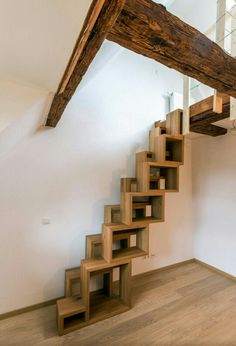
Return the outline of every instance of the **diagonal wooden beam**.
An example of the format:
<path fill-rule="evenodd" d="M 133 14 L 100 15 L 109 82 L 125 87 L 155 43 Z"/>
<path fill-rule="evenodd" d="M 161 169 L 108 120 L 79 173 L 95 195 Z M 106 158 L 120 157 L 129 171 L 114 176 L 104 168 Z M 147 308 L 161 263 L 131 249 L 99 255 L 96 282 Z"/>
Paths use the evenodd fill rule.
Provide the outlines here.
<path fill-rule="evenodd" d="M 221 92 L 236 97 L 236 59 L 227 54 L 223 49 L 209 39 L 203 34 L 167 11 L 162 5 L 154 3 L 150 0 L 127 0 L 125 5 L 118 19 L 108 35 L 108 39 L 117 43 L 137 53 L 153 59 L 171 68 L 173 68 Z"/>
<path fill-rule="evenodd" d="M 60 119 L 67 105 L 87 70 L 100 48 L 105 39 L 118 17 L 125 3 L 125 0 L 94 0 L 87 16 L 80 35 L 75 47 L 73 53 L 53 101 L 47 118 L 46 126 L 55 127 Z"/>

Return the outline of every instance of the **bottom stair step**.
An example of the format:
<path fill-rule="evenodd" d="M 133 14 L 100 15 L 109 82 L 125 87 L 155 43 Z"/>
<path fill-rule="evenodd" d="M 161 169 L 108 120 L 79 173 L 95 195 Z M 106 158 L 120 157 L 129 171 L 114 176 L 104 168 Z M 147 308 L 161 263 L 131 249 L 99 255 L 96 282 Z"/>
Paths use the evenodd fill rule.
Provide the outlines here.
<path fill-rule="evenodd" d="M 69 297 L 67 298 L 61 299 L 57 301 L 57 317 L 58 329 L 59 335 L 62 335 L 79 328 L 86 320 L 86 307 L 83 303 L 82 299 L 74 297 Z"/>
<path fill-rule="evenodd" d="M 121 299 L 117 299 L 117 297 L 109 297 L 100 292 L 101 291 L 91 292 L 91 298 L 90 319 L 86 322 L 86 308 L 83 304 L 82 300 L 74 297 L 65 298 L 57 301 L 57 316 L 58 332 L 59 336 L 61 336 L 89 325 L 105 319 L 110 318 L 121 313 L 128 311 L 130 307 L 124 304 Z"/>

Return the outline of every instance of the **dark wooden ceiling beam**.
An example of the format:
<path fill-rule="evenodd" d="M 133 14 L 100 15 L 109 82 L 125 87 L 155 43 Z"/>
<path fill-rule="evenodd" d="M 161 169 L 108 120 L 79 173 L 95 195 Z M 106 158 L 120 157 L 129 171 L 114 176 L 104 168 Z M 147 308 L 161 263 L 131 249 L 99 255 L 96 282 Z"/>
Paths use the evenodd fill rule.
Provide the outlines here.
<path fill-rule="evenodd" d="M 107 38 L 112 41 L 117 43 L 124 47 L 137 53 L 153 59 L 188 76 L 192 77 L 209 86 L 223 93 L 236 97 L 236 59 L 227 54 L 224 50 L 201 33 L 172 14 L 167 11 L 162 5 L 154 3 L 150 0 L 127 0 L 123 9 L 115 24 L 111 30 Z"/>
<path fill-rule="evenodd" d="M 67 105 L 74 93 L 76 89 L 100 48 L 106 37 L 109 31 L 112 27 L 117 19 L 124 5 L 125 0 L 94 0 L 87 16 L 80 35 L 75 47 L 71 58 L 52 103 L 47 119 L 46 126 L 55 127 L 60 119 Z"/>

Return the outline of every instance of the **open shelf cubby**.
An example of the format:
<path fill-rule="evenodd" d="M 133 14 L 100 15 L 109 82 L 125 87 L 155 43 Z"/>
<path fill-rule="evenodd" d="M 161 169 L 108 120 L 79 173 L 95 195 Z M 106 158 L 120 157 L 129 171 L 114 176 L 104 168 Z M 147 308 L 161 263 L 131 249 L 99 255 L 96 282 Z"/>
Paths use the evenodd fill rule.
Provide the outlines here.
<path fill-rule="evenodd" d="M 147 224 L 157 222 L 164 222 L 164 191 L 157 190 L 159 191 L 149 191 L 148 193 L 144 192 L 130 193 L 121 193 L 121 220 L 123 224 L 128 225 L 136 225 L 140 223 L 144 223 Z"/>
<path fill-rule="evenodd" d="M 176 136 L 168 135 L 165 134 L 155 137 L 155 158 L 157 162 L 170 162 L 168 161 L 175 162 L 181 164 L 185 163 L 184 162 L 184 138 L 182 135 Z"/>
<path fill-rule="evenodd" d="M 75 297 L 66 297 L 68 298 L 61 299 L 57 301 L 57 320 L 59 335 L 63 335 L 68 333 L 81 327 L 85 325 L 86 319 L 86 308 L 81 298 Z"/>
<path fill-rule="evenodd" d="M 65 273 L 65 297 L 77 296 L 78 298 L 80 295 L 80 267 L 74 267 L 76 268 L 71 268 L 66 270 Z"/>
<path fill-rule="evenodd" d="M 135 226 L 129 227 L 125 225 L 122 224 L 118 225 L 103 225 L 102 238 L 103 236 L 103 257 L 108 263 L 113 262 L 117 260 L 124 259 L 129 259 L 141 256 L 144 256 L 148 254 L 149 246 L 149 232 L 148 227 L 144 226 Z"/>
<path fill-rule="evenodd" d="M 164 190 L 168 192 L 179 192 L 179 164 L 170 162 L 163 163 L 151 162 L 144 162 L 137 167 L 137 175 L 138 185 L 139 191 L 144 192 L 159 190 Z"/>
<path fill-rule="evenodd" d="M 82 290 L 83 299 L 87 310 L 86 315 L 87 320 L 91 323 L 110 317 L 127 310 L 130 308 L 131 270 L 131 264 L 130 260 L 119 260 L 112 264 L 110 264 L 103 259 L 94 261 L 92 260 L 86 261 L 82 261 L 81 267 L 83 277 Z M 103 288 L 94 290 L 91 289 L 91 280 L 93 277 L 97 277 L 109 273 L 105 281 L 103 277 Z M 114 269 L 118 270 L 119 276 L 114 283 L 113 272 Z"/>
<path fill-rule="evenodd" d="M 120 213 L 120 205 L 105 205 L 104 208 L 104 223 L 108 224 L 119 223 L 121 222 Z"/>

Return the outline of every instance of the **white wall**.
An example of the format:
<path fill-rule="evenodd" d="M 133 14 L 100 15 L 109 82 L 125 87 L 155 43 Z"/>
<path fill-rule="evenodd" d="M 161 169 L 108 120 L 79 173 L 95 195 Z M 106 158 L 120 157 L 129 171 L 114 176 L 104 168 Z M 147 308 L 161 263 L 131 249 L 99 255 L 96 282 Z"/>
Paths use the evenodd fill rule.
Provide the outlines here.
<path fill-rule="evenodd" d="M 64 269 L 77 266 L 84 257 L 85 245 L 85 235 L 101 232 L 104 204 L 119 203 L 119 180 L 121 174 L 134 175 L 134 153 L 138 146 L 146 148 L 149 128 L 155 120 L 163 118 L 167 110 L 167 102 L 166 95 L 168 91 L 180 91 L 182 86 L 179 74 L 167 69 L 152 61 L 123 50 L 109 65 L 83 88 L 79 89 L 77 94 L 73 99 L 56 129 L 42 128 L 36 133 L 18 144 L 11 152 L 0 159 L 1 176 L 0 181 L 0 242 L 1 246 L 0 263 L 0 309 L 2 313 L 61 296 L 63 292 Z M 191 191 L 191 146 L 188 142 L 186 164 L 181 169 L 181 192 L 177 194 L 169 194 L 166 199 L 166 223 L 151 226 L 151 252 L 157 255 L 151 260 L 137 260 L 132 271 L 136 273 L 192 258 Z M 42 217 L 49 217 L 52 222 L 48 225 L 42 225 Z"/>
<path fill-rule="evenodd" d="M 10 81 L 1 81 L 0 84 L 0 157 L 7 154 L 20 142 L 27 137 L 35 133 L 38 129 L 38 127 L 45 123 L 45 119 L 48 111 L 48 108 L 51 102 L 52 96 L 48 91 L 31 85 L 21 84 Z"/>
<path fill-rule="evenodd" d="M 235 214 L 236 196 L 236 182 L 235 178 L 236 166 L 235 146 L 236 142 L 236 136 L 227 135 L 222 137 L 214 138 L 206 137 L 197 139 L 192 142 L 193 160 L 193 214 L 194 236 L 194 253 L 195 257 L 230 274 L 236 276 L 236 253 L 235 249 L 236 239 Z"/>

